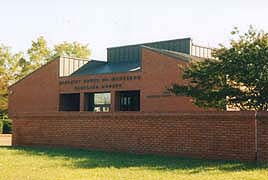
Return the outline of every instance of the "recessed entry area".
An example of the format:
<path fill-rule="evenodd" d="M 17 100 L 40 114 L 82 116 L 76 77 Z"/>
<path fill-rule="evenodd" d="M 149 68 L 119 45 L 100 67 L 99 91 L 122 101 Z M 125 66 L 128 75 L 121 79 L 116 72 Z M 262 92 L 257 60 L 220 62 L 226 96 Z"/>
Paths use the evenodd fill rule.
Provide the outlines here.
<path fill-rule="evenodd" d="M 133 90 L 129 91 L 117 91 L 116 93 L 116 97 L 117 111 L 140 111 L 140 91 L 138 90 Z"/>
<path fill-rule="evenodd" d="M 110 112 L 111 100 L 111 93 L 109 92 L 98 92 L 94 93 L 85 93 L 85 97 L 84 101 L 85 107 L 84 106 L 85 111 L 100 112 Z"/>
<path fill-rule="evenodd" d="M 73 93 L 69 94 L 60 94 L 60 100 L 59 107 L 59 111 L 79 111 L 80 109 L 80 93 Z"/>

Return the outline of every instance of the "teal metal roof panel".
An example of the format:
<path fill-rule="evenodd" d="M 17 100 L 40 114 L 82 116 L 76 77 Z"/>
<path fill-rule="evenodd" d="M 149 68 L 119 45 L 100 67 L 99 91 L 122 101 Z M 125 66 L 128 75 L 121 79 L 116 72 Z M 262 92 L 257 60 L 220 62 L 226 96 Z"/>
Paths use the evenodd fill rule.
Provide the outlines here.
<path fill-rule="evenodd" d="M 134 62 L 123 62 L 111 63 L 100 61 L 89 61 L 89 62 L 80 68 L 72 74 L 70 75 L 73 76 L 90 75 L 103 74 L 118 73 L 133 72 L 138 71 L 142 68 L 141 67 L 140 63 Z"/>
<path fill-rule="evenodd" d="M 124 46 L 108 48 L 107 51 L 107 61 L 110 62 L 141 62 L 141 46 L 146 46 L 154 48 L 169 50 L 183 53 L 188 54 L 190 54 L 191 44 L 191 38 L 185 38 L 183 39 L 179 39 L 163 41 L 139 44 Z"/>

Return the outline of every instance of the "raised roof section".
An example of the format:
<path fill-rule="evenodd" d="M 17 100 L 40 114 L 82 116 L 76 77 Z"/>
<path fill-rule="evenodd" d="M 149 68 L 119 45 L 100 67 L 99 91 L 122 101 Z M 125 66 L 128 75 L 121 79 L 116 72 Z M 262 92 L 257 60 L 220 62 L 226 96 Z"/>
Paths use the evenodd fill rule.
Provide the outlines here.
<path fill-rule="evenodd" d="M 79 58 L 70 57 L 62 56 L 61 58 L 60 56 L 59 65 L 59 77 L 69 76 L 70 75 L 74 72 L 82 67 L 87 63 L 88 63 L 88 60 Z"/>
<path fill-rule="evenodd" d="M 141 70 L 142 48 L 147 48 L 151 50 L 159 52 L 159 53 L 177 58 L 181 60 L 188 61 L 195 60 L 203 58 L 211 58 L 211 48 L 193 45 L 191 38 L 186 38 L 182 39 L 178 39 L 146 43 L 115 47 L 107 48 L 107 61 L 90 60 L 90 61 L 82 59 L 76 58 L 62 57 L 60 60 L 60 76 L 73 76 L 101 74 L 118 73 L 128 72 L 139 71 Z"/>
<path fill-rule="evenodd" d="M 144 46 L 154 48 L 182 53 L 199 57 L 206 58 L 211 58 L 211 48 L 206 47 L 193 44 L 191 38 L 185 38 L 181 39 L 178 39 L 162 41 L 146 43 L 132 45 L 122 46 L 107 48 L 107 61 L 111 63 L 118 62 L 136 62 L 140 63 L 141 61 L 141 47 Z"/>
<path fill-rule="evenodd" d="M 154 42 L 146 43 L 131 45 L 115 47 L 107 48 L 107 61 L 111 63 L 118 62 L 136 62 L 140 63 L 141 61 L 141 46 L 146 46 L 154 48 L 161 49 L 170 50 L 183 53 L 190 54 L 191 50 L 191 38 L 185 38 L 183 39 L 179 39 L 163 41 Z"/>

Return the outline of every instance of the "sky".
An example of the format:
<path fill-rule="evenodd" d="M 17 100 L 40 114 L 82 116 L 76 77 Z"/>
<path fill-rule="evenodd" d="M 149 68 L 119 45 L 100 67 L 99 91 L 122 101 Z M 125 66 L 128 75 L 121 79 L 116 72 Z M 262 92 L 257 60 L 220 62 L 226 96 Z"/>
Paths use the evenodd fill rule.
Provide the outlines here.
<path fill-rule="evenodd" d="M 109 47 L 180 38 L 192 37 L 194 44 L 212 47 L 217 47 L 219 43 L 227 44 L 230 39 L 230 32 L 236 25 L 242 32 L 247 30 L 250 25 L 268 32 L 268 0 L 204 0 L 200 1 L 196 0 L 109 0 L 6 0 L 0 0 L 0 43 L 11 47 L 14 52 L 21 51 L 25 52 L 31 45 L 31 41 L 36 39 L 40 36 L 44 36 L 50 47 L 57 43 L 65 41 L 71 42 L 75 41 L 88 44 L 92 52 L 92 59 L 106 60 L 106 48 Z"/>

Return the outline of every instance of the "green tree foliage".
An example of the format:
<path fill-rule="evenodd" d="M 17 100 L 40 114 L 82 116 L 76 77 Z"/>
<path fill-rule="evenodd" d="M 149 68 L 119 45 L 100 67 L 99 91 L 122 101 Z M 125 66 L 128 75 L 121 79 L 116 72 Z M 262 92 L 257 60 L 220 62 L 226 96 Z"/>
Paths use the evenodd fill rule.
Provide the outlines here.
<path fill-rule="evenodd" d="M 3 132 L 3 122 L 0 118 L 0 134 L 4 133 Z"/>
<path fill-rule="evenodd" d="M 47 44 L 47 42 L 44 38 L 43 36 L 39 36 L 36 41 L 32 41 L 32 45 L 31 46 L 28 50 L 27 52 L 29 56 L 30 60 L 30 70 L 34 70 L 46 63 L 50 60 L 54 58 L 51 57 L 62 56 L 66 56 L 79 58 L 88 59 L 90 56 L 91 52 L 87 44 L 86 45 L 76 42 L 65 42 L 58 44 L 54 45 L 54 49 L 50 49 Z"/>
<path fill-rule="evenodd" d="M 12 134 L 12 121 L 9 119 L 0 120 L 2 121 L 2 133 L 5 134 Z"/>
<path fill-rule="evenodd" d="M 39 36 L 36 41 L 32 41 L 32 45 L 31 46 L 28 50 L 27 52 L 29 56 L 30 60 L 30 67 L 28 67 L 32 70 L 34 70 L 41 66 L 49 61 L 52 56 L 52 53 L 50 49 L 48 48 L 47 43 L 43 36 Z"/>
<path fill-rule="evenodd" d="M 23 53 L 19 52 L 20 53 L 12 53 L 9 47 L 3 46 L 5 45 L 0 45 L 0 114 L 5 114 L 7 111 L 7 107 L 8 101 L 7 103 L 8 91 L 8 86 L 10 85 L 27 74 L 27 70 L 29 63 L 27 63 L 23 57 Z"/>
<path fill-rule="evenodd" d="M 9 86 L 30 73 L 43 65 L 49 61 L 53 59 L 53 57 L 61 55 L 76 57 L 81 58 L 89 58 L 91 52 L 88 47 L 88 45 L 84 45 L 76 42 L 68 43 L 69 42 L 64 42 L 60 44 L 54 46 L 54 49 L 49 48 L 47 42 L 44 37 L 40 36 L 34 41 L 32 41 L 31 47 L 28 49 L 26 58 L 22 52 L 17 53 L 13 53 L 10 48 L 0 44 L 0 117 L 5 116 L 7 112 L 8 102 L 8 86 Z"/>
<path fill-rule="evenodd" d="M 56 56 L 67 56 L 81 58 L 88 59 L 91 53 L 88 47 L 88 45 L 84 45 L 77 42 L 67 43 L 69 42 L 63 42 L 63 43 L 55 45 L 54 48 L 54 52 Z"/>
<path fill-rule="evenodd" d="M 251 27 L 246 33 L 241 34 L 236 27 L 231 34 L 235 37 L 230 42 L 228 47 L 221 45 L 219 49 L 215 49 L 213 53 L 214 59 L 208 59 L 201 61 L 191 62 L 184 70 L 183 78 L 189 83 L 186 84 L 175 84 L 169 89 L 177 95 L 184 95 L 193 97 L 195 104 L 201 107 L 210 108 L 215 108 L 224 110 L 227 106 L 240 108 L 242 110 L 268 110 L 268 34 L 262 31 L 258 31 Z"/>

